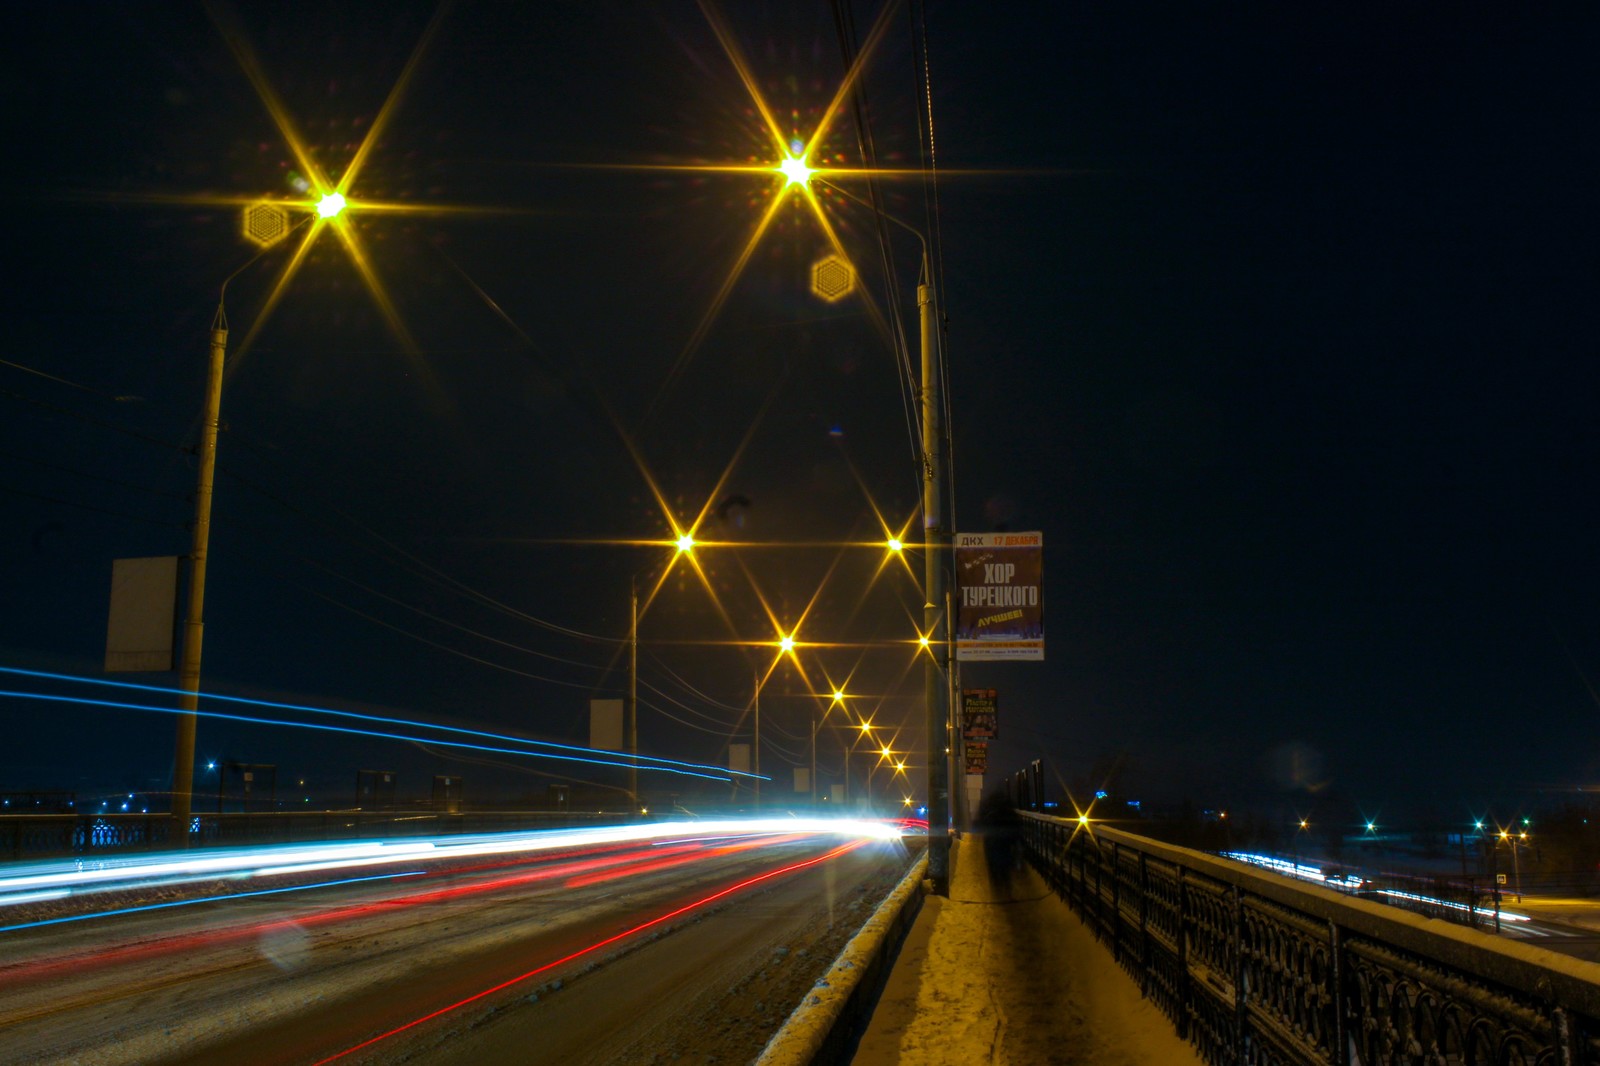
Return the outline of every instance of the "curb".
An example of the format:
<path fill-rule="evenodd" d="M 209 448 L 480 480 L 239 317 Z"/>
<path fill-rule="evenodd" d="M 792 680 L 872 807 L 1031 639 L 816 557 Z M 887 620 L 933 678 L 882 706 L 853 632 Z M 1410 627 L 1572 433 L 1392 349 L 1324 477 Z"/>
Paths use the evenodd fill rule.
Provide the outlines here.
<path fill-rule="evenodd" d="M 818 981 L 754 1061 L 759 1066 L 805 1066 L 846 1061 L 886 980 L 895 955 L 921 908 L 928 857 L 926 851 L 842 951 L 827 974 Z"/>

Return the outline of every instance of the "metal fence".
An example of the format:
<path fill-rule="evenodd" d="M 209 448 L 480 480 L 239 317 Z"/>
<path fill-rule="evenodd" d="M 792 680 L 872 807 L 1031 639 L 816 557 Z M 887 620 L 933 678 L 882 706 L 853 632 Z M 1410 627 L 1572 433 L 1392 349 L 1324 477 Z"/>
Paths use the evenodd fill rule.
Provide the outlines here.
<path fill-rule="evenodd" d="M 628 818 L 624 815 L 563 812 L 508 812 L 354 811 L 197 814 L 192 818 L 189 846 L 218 846 L 322 841 L 372 836 L 383 838 L 502 831 L 611 823 Z M 167 814 L 0 814 L 0 859 L 23 859 L 95 855 L 172 849 L 179 845 L 174 823 Z"/>
<path fill-rule="evenodd" d="M 1195 851 L 1096 826 L 1091 831 L 1074 821 L 1023 812 L 1026 848 L 1035 867 L 1210 1064 L 1377 1066 L 1600 1066 L 1600 966 L 1294 881 Z"/>

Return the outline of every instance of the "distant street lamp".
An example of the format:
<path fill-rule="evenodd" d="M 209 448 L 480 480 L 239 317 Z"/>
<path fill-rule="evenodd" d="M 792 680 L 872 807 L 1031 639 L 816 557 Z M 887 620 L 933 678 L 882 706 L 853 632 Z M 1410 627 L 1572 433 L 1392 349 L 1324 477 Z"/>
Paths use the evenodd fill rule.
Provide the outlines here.
<path fill-rule="evenodd" d="M 1502 829 L 1499 835 L 1500 841 L 1506 843 L 1513 854 L 1514 888 L 1517 901 L 1522 903 L 1522 895 L 1520 881 L 1520 865 L 1518 855 L 1520 849 L 1530 846 L 1527 831 L 1525 830 L 1513 836 L 1508 830 Z"/>
<path fill-rule="evenodd" d="M 638 791 L 638 763 L 637 700 L 639 608 L 637 587 L 639 577 L 654 567 L 648 567 L 630 576 L 630 608 L 628 690 L 625 712 L 626 743 L 629 756 L 628 792 L 633 808 L 637 811 L 640 807 Z M 678 556 L 690 552 L 696 545 L 691 533 L 685 532 L 676 539 L 675 544 Z"/>

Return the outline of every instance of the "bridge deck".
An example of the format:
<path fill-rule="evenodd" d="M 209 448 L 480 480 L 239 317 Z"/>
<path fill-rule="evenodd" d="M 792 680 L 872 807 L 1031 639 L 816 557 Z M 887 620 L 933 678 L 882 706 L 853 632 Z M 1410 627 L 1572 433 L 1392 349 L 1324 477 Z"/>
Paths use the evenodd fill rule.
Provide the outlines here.
<path fill-rule="evenodd" d="M 1032 869 L 1020 862 L 1020 847 L 1009 851 L 1001 840 L 967 835 L 952 849 L 950 898 L 928 897 L 909 935 L 855 1055 L 853 1066 L 956 1066 L 1060 1063 L 1087 1066 L 1199 1066 L 1201 1060 L 1153 1004 L 1141 998 L 1137 986 Z"/>

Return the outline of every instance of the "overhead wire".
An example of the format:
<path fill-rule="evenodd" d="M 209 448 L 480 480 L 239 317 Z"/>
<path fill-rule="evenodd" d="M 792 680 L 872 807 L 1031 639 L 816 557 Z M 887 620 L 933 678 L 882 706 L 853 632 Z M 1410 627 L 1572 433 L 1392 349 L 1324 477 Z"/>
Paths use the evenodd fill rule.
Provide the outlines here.
<path fill-rule="evenodd" d="M 901 397 L 915 469 L 920 468 L 922 460 L 918 418 L 918 374 L 911 361 L 909 343 L 905 333 L 903 307 L 900 299 L 891 244 L 875 175 L 877 167 L 875 146 L 861 80 L 855 78 L 850 89 L 857 139 L 857 147 L 866 175 L 868 199 L 877 230 L 880 265 L 883 272 L 886 300 L 892 325 L 894 353 L 901 384 Z M 846 72 L 853 69 L 857 56 L 856 38 L 853 13 L 848 0 L 833 0 L 832 6 L 839 45 Z"/>
<path fill-rule="evenodd" d="M 244 477 L 235 470 L 218 465 L 231 477 L 283 507 L 350 541 L 386 563 L 409 571 L 415 576 L 453 591 L 464 598 L 547 630 L 577 639 L 609 644 L 625 643 L 626 639 L 589 633 L 544 619 L 500 601 L 454 577 L 399 546 L 347 513 L 328 504 L 323 509 L 343 520 L 409 565 L 404 566 L 367 545 L 361 545 L 334 528 L 318 514 L 306 510 Z M 259 449 L 242 438 L 238 443 L 259 457 L 265 457 Z"/>
<path fill-rule="evenodd" d="M 156 496 L 182 501 L 186 501 L 190 498 L 186 494 L 158 488 L 96 474 L 76 468 L 5 450 L 0 450 L 0 457 L 17 460 L 60 473 L 65 473 L 86 479 L 130 489 Z"/>
<path fill-rule="evenodd" d="M 949 370 L 947 297 L 943 253 L 937 158 L 931 84 L 931 66 L 926 1 L 909 0 L 908 12 L 912 35 L 913 76 L 922 113 L 917 122 L 919 149 L 924 158 L 924 215 L 933 249 L 928 270 L 937 272 L 928 279 L 936 298 L 937 327 L 935 337 L 938 355 L 937 364 L 941 385 L 944 447 L 946 452 L 945 477 L 948 499 L 948 512 L 953 523 L 958 512 L 956 505 L 953 408 Z M 921 69 L 919 78 L 914 66 L 919 55 Z M 926 119 L 926 144 L 923 146 L 924 114 Z M 920 50 L 917 32 L 920 23 Z"/>

